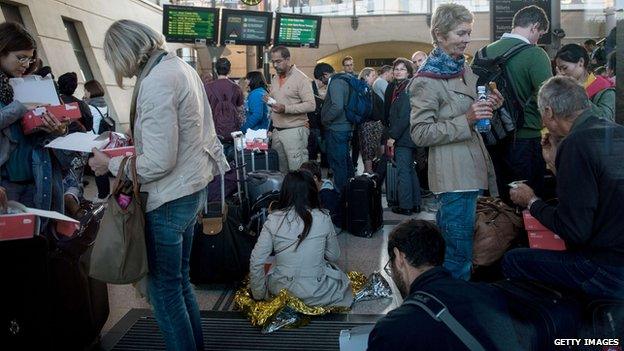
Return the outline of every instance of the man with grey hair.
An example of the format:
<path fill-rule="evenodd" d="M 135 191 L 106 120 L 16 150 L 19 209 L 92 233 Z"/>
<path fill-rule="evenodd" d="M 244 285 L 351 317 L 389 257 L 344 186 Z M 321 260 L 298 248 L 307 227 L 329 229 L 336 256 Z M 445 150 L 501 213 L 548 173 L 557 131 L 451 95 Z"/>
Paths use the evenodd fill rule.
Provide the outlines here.
<path fill-rule="evenodd" d="M 542 141 L 544 158 L 557 172 L 557 192 L 559 203 L 555 207 L 536 197 L 531 188 L 523 184 L 510 191 L 512 202 L 527 208 L 533 217 L 564 240 L 567 251 L 556 251 L 529 249 L 517 249 L 506 253 L 503 262 L 503 270 L 506 277 L 536 280 L 567 288 L 581 291 L 591 297 L 608 298 L 621 298 L 624 294 L 624 219 L 624 127 L 592 115 L 588 98 L 583 87 L 570 77 L 555 77 L 548 80 L 539 91 L 538 106 L 544 124 L 550 132 Z M 562 140 L 559 145 L 555 145 L 555 140 Z"/>
<path fill-rule="evenodd" d="M 423 64 L 427 57 L 426 53 L 422 51 L 417 51 L 415 52 L 414 52 L 411 58 L 411 61 L 413 65 L 414 71 L 414 73 L 416 73 L 422 64 Z"/>

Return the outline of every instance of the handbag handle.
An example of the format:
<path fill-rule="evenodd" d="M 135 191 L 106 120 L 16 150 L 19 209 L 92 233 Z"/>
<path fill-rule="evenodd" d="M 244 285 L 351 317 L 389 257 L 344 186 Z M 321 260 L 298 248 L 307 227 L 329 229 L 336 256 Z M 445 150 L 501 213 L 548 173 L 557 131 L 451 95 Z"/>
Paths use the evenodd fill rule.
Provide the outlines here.
<path fill-rule="evenodd" d="M 122 160 L 119 167 L 113 188 L 113 190 L 112 194 L 117 195 L 121 189 L 123 185 L 122 180 L 125 176 L 125 169 L 128 159 L 132 156 L 125 156 Z"/>
<path fill-rule="evenodd" d="M 134 196 L 137 201 L 141 205 L 140 189 L 140 185 L 138 179 L 138 175 L 137 171 L 136 162 L 137 156 L 135 155 L 131 155 L 133 156 L 130 156 L 131 163 L 130 167 L 131 167 L 132 174 L 133 190 Z"/>

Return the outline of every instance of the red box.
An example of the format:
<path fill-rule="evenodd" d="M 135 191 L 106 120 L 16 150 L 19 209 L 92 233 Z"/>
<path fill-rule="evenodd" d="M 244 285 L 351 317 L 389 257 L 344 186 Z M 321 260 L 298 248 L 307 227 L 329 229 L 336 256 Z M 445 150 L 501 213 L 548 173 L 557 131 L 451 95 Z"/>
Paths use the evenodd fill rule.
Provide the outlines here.
<path fill-rule="evenodd" d="M 59 234 L 63 235 L 67 237 L 72 237 L 76 231 L 80 228 L 80 224 L 66 221 L 56 220 L 56 226 L 55 224 L 56 233 Z"/>
<path fill-rule="evenodd" d="M 528 210 L 523 211 L 523 216 L 525 227 L 528 233 L 529 247 L 537 249 L 544 249 L 561 251 L 566 250 L 565 242 L 557 235 L 541 224 L 537 219 L 532 216 Z"/>
<path fill-rule="evenodd" d="M 38 225 L 38 218 L 34 214 L 25 213 L 0 215 L 0 241 L 5 240 L 24 239 L 33 237 L 37 231 Z"/>
<path fill-rule="evenodd" d="M 268 149 L 268 142 L 264 141 L 256 140 L 252 141 L 246 141 L 245 149 L 248 150 L 254 150 L 267 151 Z"/>
<path fill-rule="evenodd" d="M 125 147 L 106 149 L 102 149 L 101 151 L 108 155 L 109 157 L 126 156 L 130 156 L 135 154 L 135 147 L 133 146 L 129 146 Z"/>
<path fill-rule="evenodd" d="M 528 239 L 530 248 L 551 250 L 562 251 L 566 250 L 566 245 L 564 241 L 559 236 L 554 233 L 550 231 L 528 231 Z"/>
<path fill-rule="evenodd" d="M 24 134 L 31 134 L 37 131 L 37 129 L 43 125 L 43 121 L 41 115 L 46 111 L 52 114 L 60 121 L 77 120 L 81 118 L 81 114 L 78 103 L 68 103 L 70 104 L 40 107 L 34 110 L 28 111 L 23 117 L 21 122 Z"/>
<path fill-rule="evenodd" d="M 528 210 L 524 210 L 526 211 L 523 211 L 523 217 L 525 228 L 528 231 L 549 231 L 549 229 L 542 225 L 537 219 L 532 216 Z"/>

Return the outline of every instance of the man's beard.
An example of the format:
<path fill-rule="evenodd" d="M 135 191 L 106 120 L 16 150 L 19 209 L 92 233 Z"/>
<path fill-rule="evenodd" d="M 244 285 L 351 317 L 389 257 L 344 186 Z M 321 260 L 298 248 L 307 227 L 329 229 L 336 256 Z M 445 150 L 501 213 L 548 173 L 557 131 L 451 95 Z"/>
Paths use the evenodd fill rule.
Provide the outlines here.
<path fill-rule="evenodd" d="M 400 293 L 403 299 L 407 296 L 409 291 L 408 290 L 407 285 L 406 283 L 398 273 L 396 269 L 392 269 L 392 278 Z"/>

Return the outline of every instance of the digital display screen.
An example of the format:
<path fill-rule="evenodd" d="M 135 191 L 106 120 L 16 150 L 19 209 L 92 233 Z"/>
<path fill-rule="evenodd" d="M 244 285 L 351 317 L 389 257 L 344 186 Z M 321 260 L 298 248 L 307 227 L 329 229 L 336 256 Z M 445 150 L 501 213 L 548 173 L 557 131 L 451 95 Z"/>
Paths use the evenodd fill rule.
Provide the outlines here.
<path fill-rule="evenodd" d="M 491 24 L 494 41 L 500 39 L 503 34 L 511 32 L 512 26 L 512 21 L 515 14 L 521 9 L 527 6 L 535 5 L 543 9 L 545 12 L 549 21 L 552 21 L 551 10 L 551 0 L 497 0 L 490 2 L 491 12 Z M 549 32 L 541 36 L 538 44 L 543 45 L 551 44 L 551 40 L 550 27 Z"/>
<path fill-rule="evenodd" d="M 223 45 L 229 44 L 244 45 L 269 45 L 272 23 L 272 12 L 242 11 L 223 9 L 221 20 L 221 36 L 220 43 Z"/>
<path fill-rule="evenodd" d="M 314 48 L 318 47 L 320 36 L 321 24 L 322 18 L 318 16 L 311 16 L 284 14 L 278 13 L 276 21 L 275 40 L 275 45 L 280 45 L 296 47 L 310 47 Z"/>
<path fill-rule="evenodd" d="M 163 32 L 168 42 L 192 43 L 198 40 L 205 40 L 207 44 L 211 45 L 217 43 L 218 19 L 218 9 L 212 8 L 182 6 L 164 5 L 163 16 Z"/>

